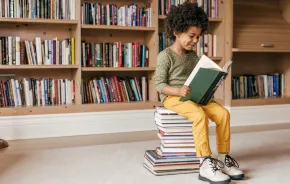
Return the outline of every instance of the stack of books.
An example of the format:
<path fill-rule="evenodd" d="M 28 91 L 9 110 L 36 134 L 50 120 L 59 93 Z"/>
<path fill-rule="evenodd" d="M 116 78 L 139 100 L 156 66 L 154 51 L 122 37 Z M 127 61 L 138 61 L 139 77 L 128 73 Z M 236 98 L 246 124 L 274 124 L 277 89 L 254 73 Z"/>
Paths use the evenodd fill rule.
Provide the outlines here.
<path fill-rule="evenodd" d="M 158 130 L 158 137 L 160 138 L 161 142 L 160 146 L 156 148 L 156 150 L 145 150 L 144 161 L 143 166 L 155 175 L 164 175 L 177 174 L 192 173 L 199 172 L 199 168 L 200 160 L 196 156 L 196 151 L 193 137 L 192 128 L 192 124 L 189 120 L 184 117 L 180 116 L 176 113 L 163 107 L 159 106 L 160 107 L 156 107 L 155 116 L 155 122 L 157 126 Z"/>

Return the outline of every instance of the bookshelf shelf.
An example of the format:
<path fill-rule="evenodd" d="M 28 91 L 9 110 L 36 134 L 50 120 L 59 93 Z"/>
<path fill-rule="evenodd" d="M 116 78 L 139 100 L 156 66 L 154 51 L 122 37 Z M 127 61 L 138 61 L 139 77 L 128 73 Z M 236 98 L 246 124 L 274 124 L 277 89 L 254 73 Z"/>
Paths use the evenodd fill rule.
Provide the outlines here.
<path fill-rule="evenodd" d="M 138 31 L 155 31 L 156 29 L 155 27 L 151 27 L 137 26 L 115 26 L 99 25 L 84 25 L 84 23 L 81 27 L 83 28 L 81 29 L 90 29 L 107 30 L 121 30 Z"/>
<path fill-rule="evenodd" d="M 34 70 L 41 69 L 77 69 L 80 67 L 77 65 L 0 65 L 0 70 L 7 69 L 19 69 L 23 70 L 23 69 L 28 70 L 32 70 L 36 69 Z"/>
<path fill-rule="evenodd" d="M 285 1 L 276 1 L 266 0 L 263 2 L 254 2 L 250 0 L 231 0 L 231 10 L 232 12 L 230 22 L 227 22 L 231 35 L 227 42 L 233 44 L 229 48 L 229 54 L 233 59 L 234 63 L 232 67 L 231 77 L 231 81 L 228 82 L 227 95 L 233 97 L 228 101 L 231 101 L 231 106 L 252 106 L 267 105 L 290 104 L 289 89 L 289 83 L 287 80 L 287 76 L 289 76 L 289 64 L 290 54 L 289 43 L 290 24 L 286 20 L 289 16 L 283 17 L 290 4 Z M 257 92 L 261 92 L 261 90 L 268 92 L 269 96 L 271 94 L 283 91 L 283 97 L 270 97 L 246 98 L 236 99 L 236 97 L 243 96 L 252 91 Z M 240 87 L 248 83 L 247 90 Z M 265 85 L 268 85 L 268 91 L 265 89 Z M 282 5 L 279 3 L 285 3 Z"/>
<path fill-rule="evenodd" d="M 121 72 L 126 71 L 130 72 L 128 71 L 155 71 L 155 67 L 82 67 L 82 71 L 84 72 L 88 72 L 103 71 L 119 71 Z"/>
<path fill-rule="evenodd" d="M 290 52 L 290 50 L 284 49 L 286 50 L 277 50 L 269 48 L 267 49 L 263 48 L 259 49 L 248 49 L 238 48 L 234 48 L 233 47 L 232 52 L 257 52 L 266 53 L 270 52 L 279 53 L 286 53 Z"/>
<path fill-rule="evenodd" d="M 208 57 L 214 61 L 221 61 L 223 58 L 224 57 Z"/>
<path fill-rule="evenodd" d="M 261 98 L 257 98 L 239 99 L 233 99 L 232 101 L 232 105 L 233 107 L 242 106 L 252 106 L 267 105 L 284 104 L 289 104 L 290 102 L 290 97 L 277 97 L 263 98 L 259 97 Z"/>
<path fill-rule="evenodd" d="M 0 108 L 0 115 L 3 116 L 29 115 L 36 115 L 43 114 L 44 111 L 45 113 L 46 114 L 53 114 L 68 113 L 89 112 L 115 111 L 126 110 L 133 110 L 131 109 L 138 110 L 151 109 L 157 106 L 161 105 L 161 103 L 157 101 L 156 102 L 150 101 L 146 101 L 148 102 L 126 102 L 114 103 L 92 104 L 70 105 L 47 106 L 42 106 L 20 107 L 14 107 Z"/>
<path fill-rule="evenodd" d="M 209 22 L 222 22 L 223 20 L 223 18 L 209 18 Z M 167 15 L 159 15 L 158 18 L 160 20 L 165 20 L 166 16 Z"/>
<path fill-rule="evenodd" d="M 60 24 L 69 25 L 77 25 L 78 23 L 78 21 L 76 20 L 72 20 L 54 19 L 37 19 L 19 18 L 0 18 L 0 23 L 9 23 L 14 24 L 12 23 L 19 24 L 17 23 L 34 24 L 45 24 L 56 25 Z"/>
<path fill-rule="evenodd" d="M 34 45 L 33 38 L 40 37 L 42 42 L 45 40 L 51 40 L 56 38 L 60 41 L 73 37 L 75 49 L 75 65 L 0 65 L 0 74 L 7 74 L 9 70 L 20 81 L 24 78 L 34 78 L 38 79 L 45 78 L 74 80 L 76 85 L 75 96 L 75 105 L 37 106 L 7 107 L 0 108 L 0 115 L 4 116 L 21 115 L 55 114 L 62 113 L 92 112 L 105 111 L 133 110 L 152 109 L 156 106 L 161 104 L 158 100 L 158 95 L 155 89 L 153 77 L 156 67 L 156 61 L 159 45 L 158 33 L 162 31 L 161 27 L 163 27 L 165 16 L 158 16 L 158 0 L 146 1 L 150 2 L 152 11 L 150 25 L 153 27 L 137 26 L 114 26 L 100 25 L 82 24 L 82 7 L 83 1 L 75 1 L 75 14 L 76 20 L 48 19 L 8 18 L 0 18 L 0 23 L 2 26 L 0 33 L 0 37 L 20 37 L 20 41 L 31 40 Z M 122 67 L 81 67 L 83 55 L 82 40 L 92 43 L 111 43 L 115 42 L 130 43 L 135 41 L 148 47 L 149 55 L 149 67 L 134 67 L 130 68 Z M 96 76 L 100 77 L 113 76 L 142 78 L 145 86 L 146 102 L 123 102 L 94 104 L 83 104 L 82 90 L 84 89 L 82 84 L 91 80 Z M 216 61 L 219 65 L 223 66 L 225 61 L 229 60 L 232 57 L 225 57 L 225 40 L 220 38 L 225 38 L 225 32 L 226 18 L 228 15 L 224 12 L 228 11 L 223 3 L 219 2 L 218 6 L 220 18 L 208 18 L 213 25 L 213 34 L 217 34 L 217 56 L 223 57 L 211 57 L 212 60 Z M 106 4 L 110 4 L 114 2 L 118 7 L 129 3 L 124 0 L 118 0 L 114 1 L 100 1 Z M 223 104 L 223 98 L 222 89 L 217 99 L 220 99 L 220 103 Z M 141 6 L 145 1 L 138 0 L 136 3 Z M 10 80 L 9 76 L 2 80 Z M 92 93 L 92 90 L 88 90 L 87 93 Z M 92 2 L 96 3 L 99 1 L 93 0 Z M 27 52 L 22 50 L 22 54 Z"/>

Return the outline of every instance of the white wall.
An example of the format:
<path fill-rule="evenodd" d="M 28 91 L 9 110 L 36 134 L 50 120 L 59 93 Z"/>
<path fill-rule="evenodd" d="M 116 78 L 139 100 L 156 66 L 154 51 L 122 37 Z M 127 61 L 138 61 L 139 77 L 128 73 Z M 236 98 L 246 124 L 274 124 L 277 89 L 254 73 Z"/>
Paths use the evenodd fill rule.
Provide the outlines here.
<path fill-rule="evenodd" d="M 64 136 L 85 135 L 109 133 L 128 132 L 141 131 L 156 130 L 156 126 L 154 120 L 154 110 L 139 110 L 137 111 L 124 111 L 104 112 L 86 113 L 64 114 L 42 115 L 19 116 L 11 117 L 0 117 L 0 137 L 9 140 L 21 139 L 40 138 L 57 137 Z M 233 127 L 259 125 L 274 125 L 280 123 L 290 123 L 290 105 L 270 105 L 272 106 L 236 107 L 229 109 L 231 113 L 231 126 Z M 211 123 L 209 124 L 212 126 L 215 124 Z"/>

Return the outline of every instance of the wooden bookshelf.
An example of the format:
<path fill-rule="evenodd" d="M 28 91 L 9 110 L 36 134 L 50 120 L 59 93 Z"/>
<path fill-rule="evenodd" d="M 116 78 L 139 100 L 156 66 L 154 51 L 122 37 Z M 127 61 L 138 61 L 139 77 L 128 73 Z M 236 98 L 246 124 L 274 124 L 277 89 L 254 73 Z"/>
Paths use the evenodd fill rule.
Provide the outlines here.
<path fill-rule="evenodd" d="M 288 79 L 290 70 L 290 23 L 289 18 L 290 14 L 289 10 L 290 2 L 283 0 L 274 1 L 268 0 L 261 2 L 256 2 L 249 0 L 230 0 L 227 5 L 229 11 L 232 15 L 227 17 L 227 29 L 229 37 L 227 39 L 227 46 L 226 57 L 230 57 L 234 62 L 230 77 L 228 77 L 225 91 L 227 104 L 235 107 L 244 106 L 271 105 L 286 104 L 290 104 L 289 95 L 290 92 L 289 87 L 290 83 L 286 79 L 283 83 L 283 75 Z M 247 83 L 250 75 L 254 81 L 249 81 L 251 84 L 245 88 L 245 82 L 241 82 L 246 75 Z M 244 97 L 244 93 L 251 94 L 249 90 L 255 93 L 260 93 L 256 96 Z M 264 75 L 264 83 L 257 78 Z M 280 94 L 271 96 L 276 90 Z M 266 92 L 270 94 L 269 97 L 264 97 Z M 263 86 L 268 85 L 268 91 Z M 257 88 L 251 87 L 252 83 Z M 272 93 L 269 88 L 273 89 Z M 238 85 L 240 88 L 236 89 Z M 277 79 L 276 83 L 273 82 Z"/>
<path fill-rule="evenodd" d="M 223 18 L 209 18 L 209 22 L 222 22 L 223 20 Z M 166 16 L 167 15 L 159 15 L 158 18 L 160 20 L 165 20 Z"/>
<path fill-rule="evenodd" d="M 19 18 L 0 18 L 0 24 L 2 23 L 19 24 L 21 23 L 26 24 L 36 24 L 40 25 L 43 24 L 56 25 L 60 24 L 69 25 L 77 25 L 78 23 L 78 21 L 76 20 L 65 20 L 47 19 L 37 19 Z"/>
<path fill-rule="evenodd" d="M 155 67 L 82 67 L 82 71 L 84 72 L 88 72 L 105 71 L 114 71 L 127 72 L 134 71 L 132 72 L 141 71 L 155 71 Z"/>
<path fill-rule="evenodd" d="M 23 70 L 32 70 L 53 69 L 77 69 L 80 67 L 77 65 L 0 65 L 0 70 L 14 69 Z"/>
<path fill-rule="evenodd" d="M 156 29 L 155 27 L 151 27 L 137 26 L 130 26 L 132 27 L 126 26 L 115 26 L 99 25 L 82 25 L 82 29 L 93 29 L 102 30 L 100 29 L 107 30 L 118 30 L 123 31 L 121 30 L 128 31 L 155 31 Z"/>
<path fill-rule="evenodd" d="M 34 106 L 18 107 L 14 107 L 0 108 L 0 116 L 13 116 L 32 115 L 53 114 L 70 113 L 91 112 L 117 111 L 136 110 L 152 109 L 157 106 L 161 106 L 161 103 L 157 101 L 152 102 L 148 101 L 146 102 L 128 102 L 114 103 L 92 104 L 87 104 L 69 105 L 47 106 Z"/>
<path fill-rule="evenodd" d="M 52 39 L 56 37 L 61 40 L 71 37 L 75 37 L 75 65 L 0 65 L 0 74 L 9 74 L 9 71 L 18 78 L 27 77 L 43 78 L 44 77 L 73 79 L 76 83 L 76 97 L 74 105 L 39 106 L 31 107 L 10 107 L 0 108 L 0 115 L 5 116 L 35 114 L 71 113 L 84 112 L 92 112 L 103 111 L 152 109 L 156 105 L 161 105 L 156 92 L 154 82 L 154 73 L 156 69 L 156 60 L 158 53 L 158 33 L 163 30 L 165 16 L 158 16 L 158 0 L 138 0 L 136 4 L 151 3 L 152 13 L 151 27 L 139 26 L 114 26 L 100 25 L 82 24 L 81 15 L 81 4 L 87 1 L 76 1 L 75 14 L 76 20 L 33 19 L 19 18 L 0 18 L 1 29 L 0 36 L 18 36 L 23 40 L 32 40 L 36 37 L 41 37 L 42 41 L 46 39 Z M 88 80 L 101 75 L 108 76 L 113 75 L 125 76 L 143 76 L 147 77 L 148 89 L 148 99 L 144 102 L 128 102 L 96 104 L 83 104 L 81 89 L 83 80 Z M 134 67 L 130 68 L 120 67 L 82 67 L 82 50 L 81 46 L 82 40 L 98 43 L 103 42 L 113 42 L 120 41 L 125 43 L 137 41 L 149 47 L 149 67 Z M 219 12 L 218 18 L 209 18 L 210 24 L 210 32 L 217 35 L 217 57 L 210 57 L 222 67 L 225 63 L 233 58 L 233 53 L 241 53 L 255 50 L 255 48 L 248 49 L 244 47 L 240 47 L 234 33 L 234 4 L 233 0 L 223 2 L 219 1 L 218 8 Z M 275 100 L 265 99 L 253 99 L 248 101 L 245 99 L 231 100 L 231 76 L 235 73 L 231 73 L 226 81 L 216 92 L 215 98 L 220 104 L 237 106 L 264 103 L 279 103 L 286 98 L 279 98 Z M 101 0 L 104 4 L 109 3 L 114 3 L 118 6 L 128 5 L 135 1 L 116 0 L 108 2 Z M 286 59 L 282 62 L 287 66 Z M 96 0 L 90 1 L 91 2 L 100 2 Z M 279 52 L 285 52 L 281 48 Z"/>
<path fill-rule="evenodd" d="M 238 99 L 233 99 L 231 104 L 233 107 L 246 106 L 255 106 L 270 105 L 287 104 L 289 104 L 290 102 L 290 97 L 274 97 L 264 98 L 260 97 L 259 99 L 258 97 L 256 98 Z"/>
<path fill-rule="evenodd" d="M 234 48 L 233 47 L 232 52 L 260 52 L 264 53 L 262 52 L 267 53 L 271 52 L 278 53 L 289 53 L 289 50 L 285 49 L 285 50 L 280 49 L 282 50 L 269 49 L 271 48 L 267 49 L 263 48 L 259 49 L 246 49 L 240 48 L 242 49 L 238 48 Z"/>

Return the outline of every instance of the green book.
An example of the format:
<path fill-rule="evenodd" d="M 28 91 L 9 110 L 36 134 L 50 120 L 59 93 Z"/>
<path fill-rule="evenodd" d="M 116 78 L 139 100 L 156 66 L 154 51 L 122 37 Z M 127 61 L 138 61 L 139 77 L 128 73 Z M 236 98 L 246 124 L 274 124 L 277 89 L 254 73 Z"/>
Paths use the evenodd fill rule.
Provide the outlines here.
<path fill-rule="evenodd" d="M 220 84 L 227 75 L 230 67 L 233 61 L 229 61 L 223 68 L 223 69 L 219 67 L 216 63 L 209 58 L 207 56 L 203 55 L 189 77 L 188 78 L 184 85 L 188 86 L 190 89 L 190 91 L 188 95 L 180 98 L 180 101 L 187 101 L 189 100 L 198 104 L 205 105 L 211 100 L 215 92 Z"/>

